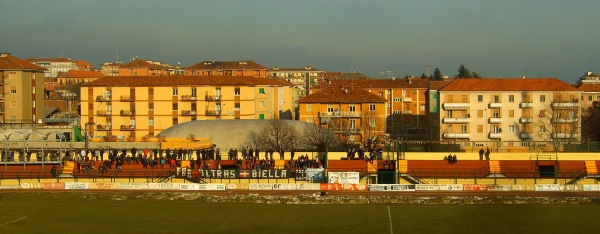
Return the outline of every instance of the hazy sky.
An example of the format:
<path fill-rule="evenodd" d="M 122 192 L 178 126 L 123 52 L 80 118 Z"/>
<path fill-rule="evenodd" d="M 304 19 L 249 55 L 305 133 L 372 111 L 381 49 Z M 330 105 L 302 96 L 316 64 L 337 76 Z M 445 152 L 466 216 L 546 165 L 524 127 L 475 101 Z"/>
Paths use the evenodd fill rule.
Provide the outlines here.
<path fill-rule="evenodd" d="M 587 69 L 600 74 L 600 0 L 565 1 L 561 0 L 501 0 L 489 1 L 479 0 L 429 1 L 425 0 L 403 1 L 308 0 L 278 1 L 273 0 L 231 1 L 223 0 L 207 1 L 121 0 L 117 1 L 67 0 L 0 0 L 0 51 L 12 53 L 20 58 L 35 57 L 47 58 L 63 56 L 88 61 L 99 67 L 102 62 L 115 61 L 117 52 L 120 60 L 127 62 L 134 56 L 147 59 L 188 66 L 204 60 L 253 60 L 267 67 L 298 67 L 311 66 L 328 71 L 359 72 L 372 76 L 385 77 L 392 73 L 399 77 L 422 74 L 429 64 L 430 74 L 438 66 L 444 75 L 454 76 L 460 63 L 484 77 L 520 77 L 527 73 L 528 77 L 555 77 L 574 83 Z"/>

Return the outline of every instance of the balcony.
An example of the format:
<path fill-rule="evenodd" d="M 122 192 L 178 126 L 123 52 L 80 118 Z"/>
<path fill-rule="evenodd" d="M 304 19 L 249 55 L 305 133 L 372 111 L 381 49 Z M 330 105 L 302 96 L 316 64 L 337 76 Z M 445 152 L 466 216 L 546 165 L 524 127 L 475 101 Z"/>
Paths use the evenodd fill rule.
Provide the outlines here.
<path fill-rule="evenodd" d="M 502 137 L 502 133 L 489 133 L 489 138 L 492 139 L 500 139 Z"/>
<path fill-rule="evenodd" d="M 221 115 L 221 111 L 219 110 L 206 110 L 205 113 L 206 116 L 219 116 Z"/>
<path fill-rule="evenodd" d="M 359 117 L 361 116 L 361 112 L 351 111 L 335 111 L 333 112 L 319 112 L 319 117 Z"/>
<path fill-rule="evenodd" d="M 121 125 L 120 128 L 121 131 L 135 131 L 135 125 Z"/>
<path fill-rule="evenodd" d="M 181 115 L 184 116 L 194 116 L 198 113 L 194 110 L 182 110 Z"/>
<path fill-rule="evenodd" d="M 498 109 L 502 107 L 502 103 L 489 103 L 489 105 L 488 105 L 490 109 Z"/>
<path fill-rule="evenodd" d="M 136 97 L 128 96 L 121 96 L 120 99 L 121 102 L 134 102 L 135 98 Z"/>
<path fill-rule="evenodd" d="M 102 96 L 97 96 L 96 99 L 97 102 L 109 102 L 111 101 L 110 96 L 100 95 Z"/>
<path fill-rule="evenodd" d="M 555 133 L 554 135 L 553 133 L 553 138 L 558 139 L 568 139 L 577 138 L 578 136 L 578 134 L 574 134 L 560 133 Z"/>
<path fill-rule="evenodd" d="M 520 123 L 533 123 L 533 118 L 529 117 L 523 117 L 519 119 Z"/>
<path fill-rule="evenodd" d="M 98 110 L 96 114 L 96 115 L 101 116 L 109 116 L 113 113 L 110 111 L 102 110 Z"/>
<path fill-rule="evenodd" d="M 361 133 L 361 129 L 357 128 L 349 127 L 351 128 L 332 128 L 331 131 L 332 133 L 344 135 L 354 135 L 359 134 Z"/>
<path fill-rule="evenodd" d="M 565 124 L 576 123 L 577 121 L 576 119 L 570 118 L 567 119 L 563 118 L 555 118 L 551 119 L 552 124 L 553 123 L 560 124 Z"/>
<path fill-rule="evenodd" d="M 470 105 L 470 103 L 443 103 L 443 108 L 447 110 L 464 110 L 469 109 Z"/>
<path fill-rule="evenodd" d="M 448 124 L 461 124 L 468 123 L 470 122 L 470 118 L 443 118 L 443 123 Z"/>
<path fill-rule="evenodd" d="M 120 112 L 120 116 L 133 116 L 135 115 L 135 111 L 129 110 L 121 110 Z"/>
<path fill-rule="evenodd" d="M 446 133 L 442 135 L 444 136 L 442 137 L 446 138 L 455 139 L 461 138 L 462 139 L 466 139 L 470 138 L 470 134 L 468 133 Z"/>
<path fill-rule="evenodd" d="M 402 97 L 401 100 L 403 102 L 412 102 L 413 101 L 412 97 Z"/>
<path fill-rule="evenodd" d="M 223 96 L 220 95 L 206 95 L 205 98 L 206 101 L 217 101 L 217 102 L 221 101 L 221 97 Z"/>
<path fill-rule="evenodd" d="M 502 122 L 502 118 L 490 118 L 489 121 L 490 124 L 497 124 Z"/>
<path fill-rule="evenodd" d="M 529 133 L 524 132 L 520 133 L 520 138 L 523 139 L 530 139 L 532 138 L 532 134 L 530 133 Z"/>
<path fill-rule="evenodd" d="M 109 131 L 111 129 L 111 125 L 102 125 L 98 124 L 100 125 L 96 125 L 96 129 L 99 131 Z"/>
<path fill-rule="evenodd" d="M 520 106 L 520 108 L 525 109 L 533 108 L 533 103 L 531 102 L 523 102 L 519 104 Z"/>
<path fill-rule="evenodd" d="M 552 107 L 556 109 L 570 109 L 577 108 L 579 107 L 579 103 L 575 102 L 555 102 L 557 103 L 552 103 Z"/>
<path fill-rule="evenodd" d="M 182 95 L 181 97 L 181 101 L 195 101 L 197 100 L 197 96 L 187 95 Z"/>

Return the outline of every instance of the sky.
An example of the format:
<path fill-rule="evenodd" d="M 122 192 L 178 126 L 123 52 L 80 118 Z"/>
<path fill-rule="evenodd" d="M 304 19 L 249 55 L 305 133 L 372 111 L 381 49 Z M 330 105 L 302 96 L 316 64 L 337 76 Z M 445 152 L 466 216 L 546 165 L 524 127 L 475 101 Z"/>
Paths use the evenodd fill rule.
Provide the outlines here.
<path fill-rule="evenodd" d="M 217 0 L 190 1 L 180 0 L 167 1 L 161 0 L 0 0 L 0 52 L 8 52 L 20 58 L 45 58 L 68 57 L 75 60 L 86 60 L 99 68 L 102 62 L 115 61 L 117 57 L 125 63 L 135 57 L 174 64 L 180 63 L 185 67 L 205 60 L 228 61 L 252 60 L 266 67 L 298 68 L 308 66 L 327 71 L 358 72 L 374 77 L 403 77 L 409 75 L 419 76 L 429 68 L 430 75 L 438 67 L 444 75 L 455 76 L 461 64 L 483 77 L 556 77 L 572 84 L 587 71 L 600 72 L 600 0 L 505 0 L 499 1 L 477 0 L 392 0 L 372 1 L 342 0 L 255 0 L 251 1 Z"/>

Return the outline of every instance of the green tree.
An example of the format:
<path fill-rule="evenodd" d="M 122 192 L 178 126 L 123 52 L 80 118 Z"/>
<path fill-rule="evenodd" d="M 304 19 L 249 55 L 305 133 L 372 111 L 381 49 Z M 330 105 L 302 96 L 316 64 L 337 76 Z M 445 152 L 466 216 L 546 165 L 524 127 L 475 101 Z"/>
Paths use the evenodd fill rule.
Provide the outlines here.
<path fill-rule="evenodd" d="M 440 69 L 436 67 L 432 76 L 431 80 L 439 81 L 443 79 L 443 75 Z"/>
<path fill-rule="evenodd" d="M 461 64 L 458 69 L 458 74 L 453 77 L 460 79 L 461 78 L 481 78 L 479 74 L 475 72 L 470 72 L 470 70 L 463 64 Z"/>
<path fill-rule="evenodd" d="M 422 79 L 428 79 L 429 77 L 424 73 L 422 73 L 421 78 Z"/>

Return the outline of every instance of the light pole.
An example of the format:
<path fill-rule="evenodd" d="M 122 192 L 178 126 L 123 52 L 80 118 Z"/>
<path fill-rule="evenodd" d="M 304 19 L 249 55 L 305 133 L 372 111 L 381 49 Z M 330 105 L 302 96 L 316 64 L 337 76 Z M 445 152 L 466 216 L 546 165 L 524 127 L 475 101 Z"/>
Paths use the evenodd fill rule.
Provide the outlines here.
<path fill-rule="evenodd" d="M 487 109 L 484 109 L 484 113 L 485 119 L 484 118 L 485 123 L 484 132 L 485 137 L 485 141 L 487 141 L 488 136 L 487 121 L 488 123 L 487 114 Z"/>

